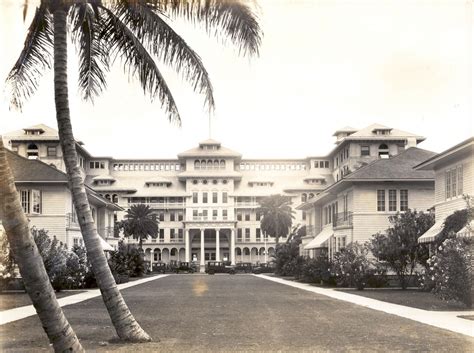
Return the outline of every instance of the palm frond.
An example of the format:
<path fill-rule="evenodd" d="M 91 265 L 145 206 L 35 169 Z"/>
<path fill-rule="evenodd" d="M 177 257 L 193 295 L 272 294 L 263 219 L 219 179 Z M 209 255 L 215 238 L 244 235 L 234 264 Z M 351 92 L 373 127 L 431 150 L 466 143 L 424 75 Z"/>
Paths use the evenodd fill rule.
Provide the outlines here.
<path fill-rule="evenodd" d="M 172 67 L 179 73 L 181 73 L 185 80 L 191 83 L 195 92 L 205 95 L 205 103 L 211 111 L 215 105 L 212 85 L 207 71 L 198 54 L 187 44 L 183 38 L 179 35 L 166 23 L 162 17 L 145 4 L 141 2 L 124 2 L 118 4 L 116 8 L 116 13 L 122 20 L 135 34 L 142 42 L 147 44 L 151 52 L 166 64 Z"/>
<path fill-rule="evenodd" d="M 171 92 L 166 82 L 153 59 L 141 42 L 127 26 L 110 10 L 99 4 L 100 13 L 99 18 L 101 28 L 101 32 L 99 38 L 102 43 L 109 43 L 111 50 L 110 54 L 112 58 L 121 58 L 123 62 L 125 71 L 131 76 L 137 76 L 145 93 L 149 94 L 152 101 L 157 95 L 162 107 L 168 115 L 169 121 L 181 124 L 180 116 L 175 102 Z"/>
<path fill-rule="evenodd" d="M 237 46 L 240 54 L 247 55 L 258 55 L 262 37 L 262 32 L 255 15 L 249 6 L 238 0 L 147 0 L 147 3 L 155 9 L 164 13 L 168 13 L 172 16 L 185 18 L 193 22 L 200 22 L 204 23 L 208 33 L 220 37 L 220 30 L 224 31 L 224 38 L 229 38 L 233 44 Z"/>
<path fill-rule="evenodd" d="M 38 80 L 42 75 L 44 70 L 51 68 L 53 41 L 53 34 L 51 16 L 46 6 L 42 4 L 36 11 L 33 19 L 28 30 L 23 49 L 18 59 L 9 73 L 6 80 L 7 85 L 11 91 L 10 106 L 15 108 L 21 110 L 24 102 L 38 89 Z"/>
<path fill-rule="evenodd" d="M 109 44 L 104 42 L 99 42 L 99 33 L 96 21 L 97 15 L 91 5 L 86 3 L 82 3 L 72 7 L 71 11 L 72 31 L 72 39 L 75 44 L 79 54 L 79 80 L 78 85 L 84 100 L 89 100 L 93 101 L 94 97 L 99 95 L 106 87 L 106 83 L 105 72 L 109 70 Z"/>

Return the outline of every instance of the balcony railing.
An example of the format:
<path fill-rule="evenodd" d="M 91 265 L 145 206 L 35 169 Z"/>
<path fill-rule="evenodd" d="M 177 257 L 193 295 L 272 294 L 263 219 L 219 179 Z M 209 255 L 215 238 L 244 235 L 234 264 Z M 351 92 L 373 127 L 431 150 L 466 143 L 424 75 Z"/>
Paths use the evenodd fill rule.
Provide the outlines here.
<path fill-rule="evenodd" d="M 258 202 L 254 201 L 250 201 L 246 202 L 235 202 L 234 205 L 236 207 L 260 207 L 260 204 Z"/>
<path fill-rule="evenodd" d="M 333 216 L 333 228 L 340 227 L 352 227 L 352 212 L 345 212 L 343 213 L 334 214 Z"/>
<path fill-rule="evenodd" d="M 185 208 L 185 203 L 183 202 L 162 202 L 164 203 L 156 202 L 146 202 L 142 203 L 148 206 L 153 209 L 170 209 L 181 208 Z M 140 203 L 134 203 L 132 202 L 127 204 L 130 206 L 142 204 Z"/>

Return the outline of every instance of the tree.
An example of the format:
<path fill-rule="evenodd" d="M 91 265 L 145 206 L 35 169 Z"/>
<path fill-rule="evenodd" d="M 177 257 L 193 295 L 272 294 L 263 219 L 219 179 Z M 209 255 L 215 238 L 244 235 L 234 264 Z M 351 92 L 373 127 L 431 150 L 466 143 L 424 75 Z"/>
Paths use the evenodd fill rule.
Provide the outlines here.
<path fill-rule="evenodd" d="M 261 224 L 261 230 L 266 234 L 275 238 L 276 245 L 278 245 L 280 237 L 286 236 L 289 232 L 292 222 L 294 212 L 290 206 L 291 202 L 288 196 L 277 195 L 273 195 L 263 198 L 260 202 L 260 206 L 257 210 L 257 212 L 261 213 L 263 216 L 260 222 Z"/>
<path fill-rule="evenodd" d="M 389 217 L 391 227 L 387 229 L 385 234 L 379 232 L 373 236 L 370 242 L 370 248 L 373 254 L 378 260 L 386 262 L 389 266 L 398 276 L 402 289 L 406 289 L 407 285 L 407 277 L 412 275 L 417 263 L 426 266 L 426 262 L 429 257 L 428 247 L 424 244 L 418 244 L 418 238 L 426 232 L 434 223 L 434 215 L 430 213 L 426 213 L 409 210 Z"/>
<path fill-rule="evenodd" d="M 158 236 L 159 224 L 156 215 L 148 205 L 139 204 L 137 205 L 133 205 L 128 209 L 124 220 L 118 223 L 118 228 L 123 229 L 125 237 L 132 237 L 139 242 L 139 248 L 142 252 L 142 242 L 150 236 L 154 239 Z"/>
<path fill-rule="evenodd" d="M 46 271 L 40 254 L 29 229 L 28 221 L 23 211 L 18 193 L 15 187 L 12 173 L 8 163 L 2 139 L 0 137 L 0 218 L 6 233 L 15 262 L 17 263 L 27 291 L 44 329 L 55 352 L 80 352 L 84 351 L 76 335 L 67 320 L 57 300 Z"/>
<path fill-rule="evenodd" d="M 83 98 L 91 100 L 105 89 L 106 81 L 105 74 L 111 61 L 120 58 L 128 75 L 138 79 L 145 93 L 149 93 L 151 99 L 158 97 L 170 121 L 180 122 L 180 117 L 173 97 L 153 57 L 160 59 L 163 63 L 171 66 L 191 84 L 196 92 L 204 94 L 206 103 L 211 111 L 214 106 L 212 87 L 207 72 L 200 58 L 172 28 L 163 18 L 183 17 L 191 21 L 203 23 L 209 33 L 217 34 L 221 32 L 235 44 L 243 54 L 257 54 L 261 39 L 260 27 L 250 7 L 237 1 L 199 0 L 178 1 L 158 0 L 121 0 L 104 2 L 97 0 L 42 0 L 30 25 L 24 47 L 6 81 L 12 86 L 12 105 L 21 109 L 24 99 L 29 98 L 37 89 L 39 77 L 43 70 L 51 66 L 51 47 L 53 49 L 55 105 L 60 142 L 74 204 L 90 262 L 104 301 L 119 338 L 131 341 L 147 341 L 151 339 L 135 320 L 124 301 L 117 287 L 100 244 L 99 237 L 88 200 L 82 176 L 71 123 L 68 98 L 67 53 L 68 15 L 71 21 L 70 32 L 79 52 L 79 85 Z"/>
<path fill-rule="evenodd" d="M 374 267 L 368 256 L 370 250 L 368 244 L 362 244 L 355 242 L 349 244 L 345 249 L 335 254 L 332 267 L 336 275 L 336 279 L 339 284 L 355 287 L 359 290 L 364 290 L 370 275 L 372 275 Z"/>

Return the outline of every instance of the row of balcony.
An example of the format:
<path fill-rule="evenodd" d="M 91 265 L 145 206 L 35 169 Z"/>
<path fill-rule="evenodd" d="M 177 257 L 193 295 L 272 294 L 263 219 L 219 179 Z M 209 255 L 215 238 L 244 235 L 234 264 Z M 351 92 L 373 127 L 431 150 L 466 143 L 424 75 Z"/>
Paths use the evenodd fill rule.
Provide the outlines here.
<path fill-rule="evenodd" d="M 150 208 L 155 209 L 181 209 L 186 207 L 186 206 L 185 202 L 172 202 L 174 203 L 166 202 L 145 202 L 142 204 L 148 205 Z M 229 207 L 244 208 L 257 208 L 261 205 L 257 202 L 235 202 L 232 205 L 231 203 L 225 205 Z M 128 203 L 128 206 L 131 206 L 140 204 L 142 203 Z"/>

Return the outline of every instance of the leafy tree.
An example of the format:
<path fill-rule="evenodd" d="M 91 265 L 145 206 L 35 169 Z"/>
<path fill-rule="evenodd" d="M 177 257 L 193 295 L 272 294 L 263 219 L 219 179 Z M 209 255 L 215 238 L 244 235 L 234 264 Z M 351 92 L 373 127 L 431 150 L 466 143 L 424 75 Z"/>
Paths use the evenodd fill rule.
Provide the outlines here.
<path fill-rule="evenodd" d="M 139 242 L 139 248 L 142 252 L 142 242 L 150 236 L 154 239 L 158 236 L 159 226 L 159 222 L 156 215 L 148 205 L 140 204 L 136 205 L 133 205 L 128 209 L 124 220 L 118 223 L 117 227 L 123 229 L 125 237 L 131 237 Z"/>
<path fill-rule="evenodd" d="M 368 255 L 370 251 L 368 244 L 362 244 L 355 242 L 350 244 L 343 250 L 335 254 L 332 266 L 332 268 L 337 278 L 337 282 L 341 285 L 355 287 L 359 290 L 363 290 L 367 284 L 370 276 L 372 275 L 374 266 Z"/>
<path fill-rule="evenodd" d="M 138 79 L 145 93 L 149 93 L 151 99 L 158 98 L 170 121 L 180 122 L 180 116 L 173 97 L 166 82 L 152 56 L 171 66 L 191 84 L 195 91 L 204 95 L 206 103 L 211 110 L 214 106 L 212 87 L 206 70 L 199 57 L 164 19 L 179 17 L 195 22 L 203 23 L 207 32 L 228 38 L 244 54 L 257 54 L 261 39 L 261 32 L 255 16 L 247 5 L 238 1 L 198 0 L 179 1 L 157 0 L 112 0 L 108 1 L 86 0 L 82 1 L 68 0 L 41 0 L 29 29 L 24 47 L 7 80 L 12 89 L 12 105 L 21 109 L 24 99 L 28 98 L 36 91 L 42 71 L 51 66 L 51 47 L 54 54 L 54 83 L 56 114 L 61 147 L 74 203 L 85 245 L 105 303 L 118 336 L 123 340 L 136 341 L 147 341 L 151 339 L 135 320 L 125 303 L 115 283 L 102 250 L 81 174 L 71 122 L 68 99 L 67 58 L 67 36 L 69 31 L 79 53 L 79 85 L 83 98 L 91 100 L 105 89 L 106 83 L 105 75 L 110 63 L 119 58 L 128 74 Z M 71 24 L 68 32 L 68 16 Z"/>
<path fill-rule="evenodd" d="M 133 244 L 126 244 L 120 239 L 118 246 L 118 250 L 110 252 L 109 265 L 117 281 L 121 282 L 123 277 L 139 277 L 143 275 L 146 270 L 142 252 Z"/>
<path fill-rule="evenodd" d="M 57 300 L 50 282 L 40 254 L 29 229 L 28 222 L 21 205 L 19 194 L 15 187 L 13 175 L 9 166 L 3 142 L 0 137 L 0 219 L 4 228 L 15 261 L 18 265 L 25 287 L 41 322 L 43 328 L 55 352 L 80 352 L 84 351 L 77 337 L 66 318 Z"/>
<path fill-rule="evenodd" d="M 375 257 L 379 260 L 386 262 L 391 269 L 396 273 L 400 281 L 403 290 L 408 286 L 407 277 L 412 275 L 417 263 L 426 266 L 426 261 L 429 256 L 428 247 L 424 244 L 418 244 L 418 238 L 428 230 L 434 223 L 434 215 L 430 213 L 426 213 L 409 210 L 403 213 L 399 213 L 389 218 L 392 227 L 387 229 L 385 234 L 379 232 L 373 236 L 370 242 L 370 249 Z"/>
<path fill-rule="evenodd" d="M 275 254 L 273 255 L 275 263 L 275 269 L 276 273 L 281 275 L 288 276 L 294 276 L 299 277 L 301 274 L 304 261 L 303 257 L 299 255 L 299 246 L 301 243 L 301 239 L 299 229 L 295 227 L 292 231 L 289 237 L 291 240 L 287 242 L 276 247 Z"/>
<path fill-rule="evenodd" d="M 292 222 L 294 212 L 291 207 L 291 201 L 289 197 L 277 194 L 263 198 L 260 202 L 260 207 L 256 210 L 263 215 L 261 222 L 261 230 L 266 234 L 275 238 L 276 245 L 278 245 L 280 237 L 286 236 L 289 232 Z"/>
<path fill-rule="evenodd" d="M 311 283 L 321 283 L 332 284 L 331 264 L 329 261 L 327 256 L 319 256 L 315 258 L 305 258 L 302 268 L 301 277 L 303 281 Z"/>

